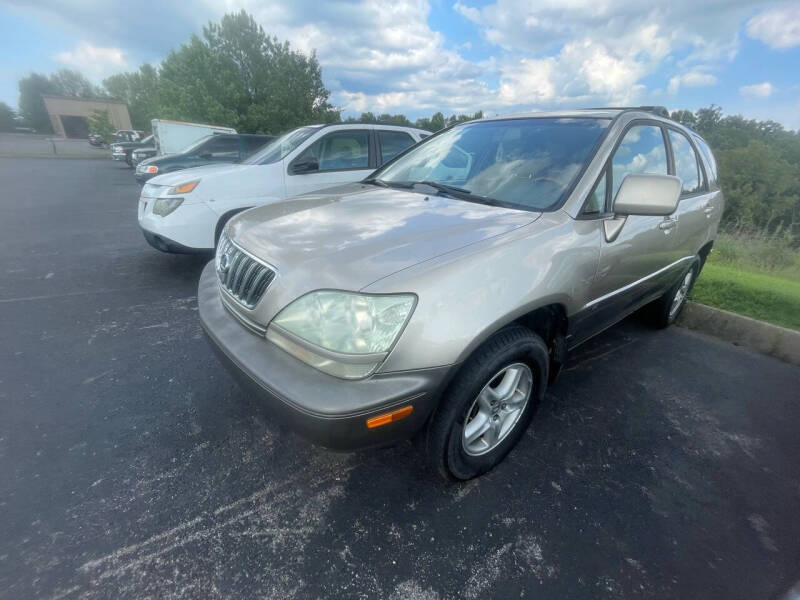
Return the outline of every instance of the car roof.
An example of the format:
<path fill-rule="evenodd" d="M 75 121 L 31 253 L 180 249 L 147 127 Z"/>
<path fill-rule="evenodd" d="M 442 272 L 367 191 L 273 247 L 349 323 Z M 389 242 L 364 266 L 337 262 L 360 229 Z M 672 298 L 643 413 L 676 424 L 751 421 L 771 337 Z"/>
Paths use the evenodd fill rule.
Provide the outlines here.
<path fill-rule="evenodd" d="M 648 117 L 663 116 L 645 108 L 600 108 L 572 109 L 552 111 L 532 111 L 487 117 L 477 120 L 482 121 L 529 118 L 579 118 L 577 117 L 590 118 L 613 119 L 624 113 L 631 112 L 639 112 Z"/>

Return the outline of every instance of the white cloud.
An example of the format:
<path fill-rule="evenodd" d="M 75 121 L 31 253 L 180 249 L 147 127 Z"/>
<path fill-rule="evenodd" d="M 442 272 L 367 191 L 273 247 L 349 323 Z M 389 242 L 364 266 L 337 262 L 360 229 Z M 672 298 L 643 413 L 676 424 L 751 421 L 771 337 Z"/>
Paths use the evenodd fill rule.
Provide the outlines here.
<path fill-rule="evenodd" d="M 759 40 L 775 49 L 783 49 L 800 45 L 800 3 L 761 12 L 748 21 L 746 29 L 749 36 Z"/>
<path fill-rule="evenodd" d="M 758 99 L 762 99 L 770 97 L 775 90 L 774 86 L 769 82 L 764 82 L 740 87 L 738 92 L 743 96 Z"/>
<path fill-rule="evenodd" d="M 453 19 L 472 22 L 479 32 L 470 39 L 448 39 L 428 24 L 432 0 L 291 0 L 206 0 L 190 5 L 173 0 L 164 0 L 160 6 L 161 19 L 140 24 L 138 13 L 124 16 L 117 5 L 92 0 L 68 6 L 58 0 L 33 3 L 12 0 L 15 9 L 57 20 L 62 29 L 72 28 L 77 39 L 92 40 L 58 56 L 61 62 L 80 69 L 95 79 L 135 65 L 147 50 L 158 58 L 187 38 L 190 31 L 200 32 L 202 23 L 217 20 L 225 13 L 246 9 L 269 34 L 290 41 L 294 47 L 307 52 L 315 49 L 334 103 L 348 111 L 403 112 L 413 117 L 439 110 L 448 113 L 481 110 L 491 113 L 567 106 L 589 106 L 663 102 L 667 91 L 676 95 L 686 87 L 716 84 L 716 70 L 738 51 L 737 31 L 764 0 L 708 0 L 700 10 L 695 0 L 673 0 L 669 3 L 654 3 L 637 0 L 493 0 L 435 0 L 453 8 Z M 659 81 L 649 90 L 644 86 L 666 70 L 676 75 L 670 81 Z M 464 57 L 485 51 L 488 43 L 492 57 L 478 62 Z"/>
<path fill-rule="evenodd" d="M 683 74 L 674 76 L 669 81 L 667 89 L 668 93 L 672 95 L 676 95 L 682 86 L 689 87 L 699 87 L 716 85 L 718 78 L 712 74 L 698 70 L 693 70 Z"/>
<path fill-rule="evenodd" d="M 123 51 L 118 48 L 97 46 L 85 41 L 80 41 L 73 50 L 59 52 L 54 56 L 55 60 L 69 67 L 79 70 L 91 79 L 98 81 L 111 74 L 124 70 L 128 66 Z"/>

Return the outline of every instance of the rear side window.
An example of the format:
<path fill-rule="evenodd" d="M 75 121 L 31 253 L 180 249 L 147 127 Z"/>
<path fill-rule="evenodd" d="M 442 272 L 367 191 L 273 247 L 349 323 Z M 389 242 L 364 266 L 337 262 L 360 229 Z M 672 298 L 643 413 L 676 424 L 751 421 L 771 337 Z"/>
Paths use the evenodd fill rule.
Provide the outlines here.
<path fill-rule="evenodd" d="M 320 171 L 328 171 L 354 169 L 367 169 L 369 162 L 369 132 L 365 130 L 350 130 L 333 132 L 321 138 L 306 149 L 297 160 L 313 157 L 318 161 Z"/>
<path fill-rule="evenodd" d="M 378 131 L 378 135 L 381 149 L 381 164 L 386 162 L 415 143 L 413 138 L 407 133 L 400 131 Z"/>
<path fill-rule="evenodd" d="M 682 194 L 690 194 L 700 191 L 701 187 L 701 182 L 698 162 L 697 157 L 687 137 L 680 133 L 670 129 L 668 133 L 675 163 L 675 174 L 682 180 Z"/>
<path fill-rule="evenodd" d="M 707 143 L 703 139 L 698 136 L 693 136 L 696 144 L 703 156 L 706 167 L 707 174 L 710 186 L 716 186 L 718 181 L 717 166 L 715 159 Z"/>
<path fill-rule="evenodd" d="M 612 199 L 614 198 L 626 174 L 668 174 L 667 154 L 661 127 L 649 125 L 638 125 L 629 129 L 615 152 L 612 162 Z"/>

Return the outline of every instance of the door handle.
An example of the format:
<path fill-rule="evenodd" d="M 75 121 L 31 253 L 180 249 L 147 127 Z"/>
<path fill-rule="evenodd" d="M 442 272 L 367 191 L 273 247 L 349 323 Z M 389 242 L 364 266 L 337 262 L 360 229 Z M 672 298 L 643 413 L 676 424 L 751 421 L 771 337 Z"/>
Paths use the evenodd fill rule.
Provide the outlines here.
<path fill-rule="evenodd" d="M 709 216 L 714 212 L 715 208 L 711 203 L 708 203 L 703 207 L 703 211 L 706 216 Z"/>
<path fill-rule="evenodd" d="M 677 222 L 676 220 L 667 218 L 660 222 L 658 226 L 663 232 L 668 233 L 676 226 Z"/>

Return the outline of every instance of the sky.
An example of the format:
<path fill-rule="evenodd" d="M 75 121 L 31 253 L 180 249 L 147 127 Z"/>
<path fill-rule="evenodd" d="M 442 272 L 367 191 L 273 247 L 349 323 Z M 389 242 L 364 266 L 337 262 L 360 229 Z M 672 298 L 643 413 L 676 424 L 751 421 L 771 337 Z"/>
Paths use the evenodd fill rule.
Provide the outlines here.
<path fill-rule="evenodd" d="M 800 2 L 766 2 L 731 0 L 673 0 L 665 3 L 646 0 L 323 0 L 169 0 L 122 3 L 103 0 L 0 0 L 0 101 L 17 108 L 19 78 L 33 71 L 49 74 L 62 67 L 78 69 L 97 84 L 108 75 L 137 68 L 144 62 L 157 64 L 171 51 L 224 13 L 247 9 L 266 30 L 305 52 L 316 51 L 332 101 L 347 117 L 364 111 L 402 113 L 414 118 L 440 111 L 447 114 L 481 111 L 491 115 L 524 111 L 582 107 L 657 105 L 694 110 L 715 103 L 726 113 L 779 121 L 790 129 L 800 129 Z"/>

